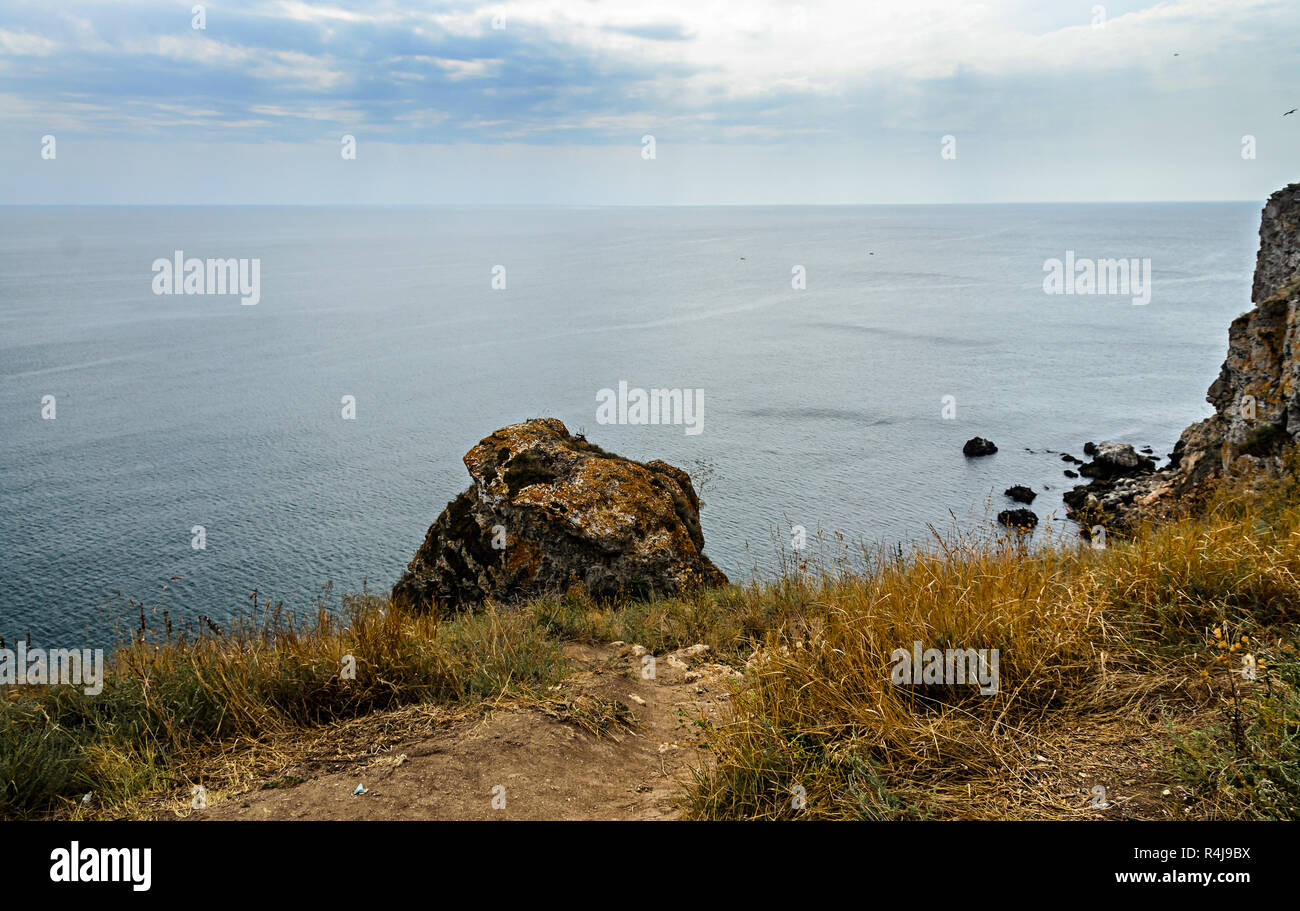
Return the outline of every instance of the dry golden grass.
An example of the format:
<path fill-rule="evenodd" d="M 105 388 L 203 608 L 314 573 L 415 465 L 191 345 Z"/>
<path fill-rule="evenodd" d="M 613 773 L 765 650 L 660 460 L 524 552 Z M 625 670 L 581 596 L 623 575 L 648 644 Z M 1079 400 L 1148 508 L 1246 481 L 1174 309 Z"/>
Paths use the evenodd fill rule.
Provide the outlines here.
<path fill-rule="evenodd" d="M 1294 640 L 1300 615 L 1300 512 L 1280 484 L 1252 497 L 1225 488 L 1206 517 L 1178 519 L 1101 550 L 1059 547 L 1030 551 L 1011 537 L 993 545 L 950 544 L 883 565 L 851 580 L 807 581 L 807 608 L 767 636 L 734 694 L 734 718 L 709 733 L 717 766 L 700 774 L 688 800 L 694 815 L 710 818 L 873 818 L 1043 815 L 1044 807 L 990 799 L 1035 755 L 1073 728 L 1128 722 L 1139 736 L 1168 740 L 1163 715 L 1215 714 L 1222 689 L 1203 676 L 1205 630 L 1226 623 L 1278 648 Z M 926 648 L 997 649 L 1000 657 L 998 693 L 984 696 L 971 684 L 902 686 L 891 683 L 892 652 L 918 641 Z M 1272 708 L 1286 733 L 1296 721 L 1295 680 L 1273 674 L 1266 683 L 1280 694 Z M 1267 773 L 1286 780 L 1297 759 L 1294 737 L 1284 736 L 1271 747 L 1281 755 L 1253 757 Z M 1269 814 L 1300 816 L 1299 790 L 1280 797 Z"/>
<path fill-rule="evenodd" d="M 1294 648 L 1300 623 L 1300 499 L 1292 481 L 1224 488 L 1202 518 L 1178 518 L 1100 550 L 1066 543 L 1030 549 L 1017 534 L 978 542 L 945 537 L 912 550 L 793 563 L 771 582 L 702 589 L 674 598 L 597 604 L 580 590 L 451 619 L 397 611 L 383 598 L 359 595 L 302 620 L 263 610 L 230 628 L 155 635 L 143 620 L 134 640 L 112 655 L 103 693 L 91 698 L 70 687 L 16 687 L 0 701 L 0 812 L 7 816 L 128 814 L 184 805 L 194 781 L 235 789 L 313 755 L 322 731 L 339 741 L 368 731 L 374 743 L 394 744 L 434 718 L 464 717 L 505 701 L 533 703 L 597 732 L 622 722 L 610 706 L 561 705 L 546 690 L 567 672 L 565 642 L 638 642 L 656 653 L 704 641 L 718 659 L 746 666 L 726 724 L 702 726 L 716 762 L 701 770 L 684 797 L 690 814 L 706 818 L 1010 818 L 1081 815 L 1057 782 L 1046 783 L 1033 757 L 1087 749 L 1090 742 L 1151 744 L 1151 762 L 1167 766 L 1210 816 L 1300 817 L 1300 666 Z M 969 684 L 894 685 L 892 652 L 918 641 L 926 648 L 998 650 L 999 688 L 988 696 Z M 1240 685 L 1217 655 L 1215 626 L 1266 659 L 1262 679 Z M 89 812 L 76 798 L 94 792 Z M 342 672 L 355 659 L 355 679 Z"/>
<path fill-rule="evenodd" d="M 143 625 L 135 639 L 111 654 L 102 694 L 89 697 L 76 687 L 11 687 L 0 705 L 0 811 L 11 817 L 69 811 L 84 792 L 93 792 L 95 806 L 107 811 L 145 793 L 174 791 L 216 755 L 231 754 L 256 764 L 256 746 L 285 741 L 305 729 L 418 703 L 462 705 L 542 693 L 565 672 L 560 643 L 546 636 L 527 614 L 489 609 L 449 621 L 392 610 L 386 599 L 362 596 L 345 598 L 339 613 L 320 606 L 309 619 L 255 614 L 225 630 L 156 637 Z"/>

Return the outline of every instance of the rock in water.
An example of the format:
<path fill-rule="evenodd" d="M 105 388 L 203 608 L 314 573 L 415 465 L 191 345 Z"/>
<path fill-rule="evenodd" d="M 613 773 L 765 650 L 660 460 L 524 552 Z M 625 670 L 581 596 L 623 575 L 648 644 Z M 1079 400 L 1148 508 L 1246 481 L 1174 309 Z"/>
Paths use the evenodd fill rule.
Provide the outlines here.
<path fill-rule="evenodd" d="M 1023 485 L 1014 485 L 1004 491 L 1004 495 L 1019 503 L 1031 504 L 1037 495 L 1031 488 Z"/>
<path fill-rule="evenodd" d="M 963 455 L 970 457 L 984 456 L 998 452 L 997 446 L 989 440 L 979 437 L 975 437 L 965 443 L 963 449 Z"/>
<path fill-rule="evenodd" d="M 1085 477 L 1105 479 L 1127 476 L 1138 473 L 1155 471 L 1155 459 L 1138 454 L 1132 445 L 1105 441 L 1098 445 L 1088 444 L 1093 448 L 1089 454 L 1093 456 L 1093 460 L 1081 466 L 1078 472 Z"/>
<path fill-rule="evenodd" d="M 1038 516 L 1030 509 L 1020 508 L 998 512 L 997 521 L 1007 527 L 1020 532 L 1026 532 L 1038 525 Z"/>
<path fill-rule="evenodd" d="M 704 540 L 699 520 L 699 501 L 688 473 L 659 460 L 641 463 L 612 454 L 569 433 L 561 421 L 544 417 L 505 427 L 484 438 L 463 457 L 474 483 L 444 510 L 427 532 L 426 538 L 393 590 L 394 602 L 414 608 L 453 611 L 493 598 L 504 602 L 567 589 L 579 581 L 593 596 L 672 594 L 699 585 L 726 584 L 727 578 L 703 553 Z"/>

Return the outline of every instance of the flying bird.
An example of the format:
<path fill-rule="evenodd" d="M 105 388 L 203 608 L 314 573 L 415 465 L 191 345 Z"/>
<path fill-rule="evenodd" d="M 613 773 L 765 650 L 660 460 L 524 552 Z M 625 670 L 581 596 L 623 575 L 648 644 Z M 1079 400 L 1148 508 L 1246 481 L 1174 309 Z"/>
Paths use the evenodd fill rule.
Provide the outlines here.
<path fill-rule="evenodd" d="M 1282 116 L 1288 116 L 1295 113 L 1297 109 L 1294 109 L 1294 108 L 1289 111 L 1284 113 Z"/>

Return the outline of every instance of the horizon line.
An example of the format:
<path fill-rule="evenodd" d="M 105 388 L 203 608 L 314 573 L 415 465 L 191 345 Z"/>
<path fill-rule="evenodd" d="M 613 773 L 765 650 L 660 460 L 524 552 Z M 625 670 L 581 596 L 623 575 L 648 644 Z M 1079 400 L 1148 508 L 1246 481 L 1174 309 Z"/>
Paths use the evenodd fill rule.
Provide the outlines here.
<path fill-rule="evenodd" d="M 208 202 L 140 203 L 111 202 L 91 203 L 0 203 L 0 209 L 148 208 L 299 208 L 390 208 L 394 209 L 453 208 L 508 209 L 519 208 L 549 209 L 650 208 L 839 208 L 862 207 L 926 207 L 1044 205 L 1173 205 L 1224 204 L 1266 202 L 1268 197 L 1263 198 L 1170 200 L 1166 199 L 1103 200 L 1035 200 L 972 202 L 860 202 L 838 203 L 787 203 L 765 202 L 743 203 L 499 203 L 436 202 L 424 203 L 362 203 L 350 202 L 328 203 L 218 203 Z"/>

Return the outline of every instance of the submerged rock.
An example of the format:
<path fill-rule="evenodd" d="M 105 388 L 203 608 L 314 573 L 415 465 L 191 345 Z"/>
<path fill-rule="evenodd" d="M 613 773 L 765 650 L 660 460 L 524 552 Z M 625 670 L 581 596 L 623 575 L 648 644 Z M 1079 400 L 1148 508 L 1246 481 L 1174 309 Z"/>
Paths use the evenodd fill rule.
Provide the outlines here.
<path fill-rule="evenodd" d="M 463 457 L 474 483 L 443 510 L 393 591 L 394 602 L 417 609 L 456 610 L 491 598 L 508 601 L 566 589 L 579 582 L 595 597 L 678 593 L 698 585 L 723 585 L 728 579 L 703 553 L 704 541 L 699 519 L 700 502 L 687 472 L 659 460 L 641 463 L 609 453 L 569 432 L 561 421 L 546 417 L 504 427 L 481 441 Z"/>
<path fill-rule="evenodd" d="M 976 437 L 967 441 L 963 447 L 963 455 L 967 457 L 978 457 L 996 453 L 998 450 L 997 446 L 991 441 L 980 437 Z"/>

